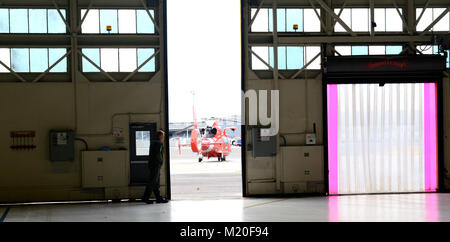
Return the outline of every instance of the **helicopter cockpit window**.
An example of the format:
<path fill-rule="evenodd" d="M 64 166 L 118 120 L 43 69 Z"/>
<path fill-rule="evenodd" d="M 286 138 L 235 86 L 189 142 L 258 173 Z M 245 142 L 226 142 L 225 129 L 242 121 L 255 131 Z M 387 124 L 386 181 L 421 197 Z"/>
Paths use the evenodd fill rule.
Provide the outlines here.
<path fill-rule="evenodd" d="M 211 138 L 215 136 L 217 132 L 217 129 L 216 128 L 212 128 L 208 127 L 207 129 L 206 127 L 205 136 L 207 138 Z"/>

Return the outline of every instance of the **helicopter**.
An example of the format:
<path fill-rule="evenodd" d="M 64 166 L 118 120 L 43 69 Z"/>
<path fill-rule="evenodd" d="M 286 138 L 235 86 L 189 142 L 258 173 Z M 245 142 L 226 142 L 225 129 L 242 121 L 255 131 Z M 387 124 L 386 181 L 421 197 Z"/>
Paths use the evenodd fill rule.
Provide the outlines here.
<path fill-rule="evenodd" d="M 207 125 L 203 128 L 199 128 L 198 125 L 194 107 L 193 106 L 193 111 L 194 125 L 193 129 L 191 133 L 191 137 L 190 144 L 181 144 L 179 135 L 178 137 L 178 144 L 180 154 L 181 152 L 181 146 L 185 146 L 190 145 L 193 152 L 198 154 L 198 162 L 202 162 L 204 158 L 217 157 L 218 161 L 226 161 L 226 157 L 231 153 L 231 139 L 227 136 L 227 131 L 230 130 L 234 132 L 236 131 L 236 127 L 227 127 L 222 129 L 218 124 L 217 120 L 212 123 L 212 125 Z"/>

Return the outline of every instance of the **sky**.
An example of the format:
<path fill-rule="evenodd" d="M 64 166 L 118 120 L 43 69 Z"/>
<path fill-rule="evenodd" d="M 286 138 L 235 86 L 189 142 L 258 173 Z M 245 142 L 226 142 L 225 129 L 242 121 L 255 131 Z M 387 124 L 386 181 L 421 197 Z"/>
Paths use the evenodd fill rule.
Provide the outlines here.
<path fill-rule="evenodd" d="M 169 122 L 193 121 L 192 108 L 193 98 L 192 91 L 195 91 L 195 107 L 198 119 L 212 117 L 226 117 L 232 115 L 240 115 L 241 77 L 240 10 L 240 0 L 188 0 L 168 0 L 168 18 L 167 22 L 169 97 Z"/>

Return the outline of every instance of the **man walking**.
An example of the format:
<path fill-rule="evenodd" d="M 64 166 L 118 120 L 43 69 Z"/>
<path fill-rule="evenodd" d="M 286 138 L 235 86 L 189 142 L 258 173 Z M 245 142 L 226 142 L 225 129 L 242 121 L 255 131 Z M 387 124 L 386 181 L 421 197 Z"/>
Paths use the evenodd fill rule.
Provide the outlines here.
<path fill-rule="evenodd" d="M 168 201 L 163 198 L 160 194 L 160 169 L 163 164 L 163 145 L 165 134 L 162 130 L 157 132 L 157 139 L 152 141 L 150 145 L 149 160 L 148 165 L 150 172 L 149 180 L 146 186 L 145 192 L 144 194 L 143 201 L 148 204 L 152 204 L 154 202 L 149 199 L 152 192 L 155 193 L 156 203 L 167 203 Z"/>

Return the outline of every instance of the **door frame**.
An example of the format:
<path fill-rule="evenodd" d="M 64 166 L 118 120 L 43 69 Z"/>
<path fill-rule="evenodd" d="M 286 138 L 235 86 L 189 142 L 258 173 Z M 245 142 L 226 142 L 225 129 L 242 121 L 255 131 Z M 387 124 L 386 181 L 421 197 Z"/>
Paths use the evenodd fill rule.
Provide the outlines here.
<path fill-rule="evenodd" d="M 329 180 L 328 151 L 328 121 L 327 88 L 328 84 L 366 84 L 370 83 L 375 84 L 402 83 L 436 83 L 437 104 L 436 102 L 437 115 L 437 188 L 436 192 L 446 192 L 445 185 L 444 135 L 443 120 L 443 72 L 446 68 L 446 62 L 445 57 L 438 55 L 429 55 L 421 58 L 429 58 L 440 64 L 434 66 L 431 64 L 428 71 L 415 71 L 412 67 L 410 72 L 405 72 L 401 75 L 392 72 L 371 70 L 365 72 L 361 70 L 357 70 L 353 73 L 349 72 L 345 73 L 331 74 L 328 71 L 329 58 L 323 55 L 322 60 L 323 65 L 322 72 L 322 103 L 324 139 L 324 181 L 326 195 L 330 195 Z M 402 58 L 416 64 L 421 61 L 420 57 L 414 56 L 410 59 L 406 56 L 347 56 L 343 57 L 331 57 L 335 60 L 339 58 L 354 59 L 354 62 L 361 62 L 371 58 L 383 59 Z M 322 44 L 322 53 L 326 53 L 326 46 Z M 338 80 L 336 76 L 344 77 L 342 81 Z M 402 77 L 404 74 L 408 78 Z M 339 194 L 330 194 L 333 195 L 341 195 Z"/>
<path fill-rule="evenodd" d="M 161 12 L 162 24 L 161 22 L 162 29 L 163 43 L 161 48 L 162 50 L 160 55 L 163 57 L 161 62 L 163 74 L 164 99 L 164 120 L 163 125 L 164 123 L 163 129 L 166 135 L 164 144 L 165 148 L 165 159 L 166 165 L 165 170 L 166 170 L 165 174 L 166 182 L 166 198 L 171 201 L 171 190 L 170 167 L 170 157 L 169 130 L 169 100 L 168 96 L 169 92 L 168 87 L 168 63 L 167 28 L 167 1 L 159 1 L 162 2 L 162 14 Z"/>
<path fill-rule="evenodd" d="M 144 181 L 140 182 L 133 182 L 132 169 L 134 160 L 135 161 L 142 162 L 148 161 L 147 162 L 144 166 L 145 166 L 145 173 L 147 173 L 148 169 L 148 162 L 149 156 L 137 156 L 135 155 L 136 151 L 136 145 L 135 140 L 136 142 L 135 132 L 138 131 L 150 131 L 150 141 L 156 138 L 156 130 L 157 124 L 155 123 L 134 122 L 129 124 L 129 148 L 130 170 L 130 179 L 129 184 L 132 185 L 141 185 L 145 183 Z M 143 164 L 138 164 L 141 165 Z"/>

